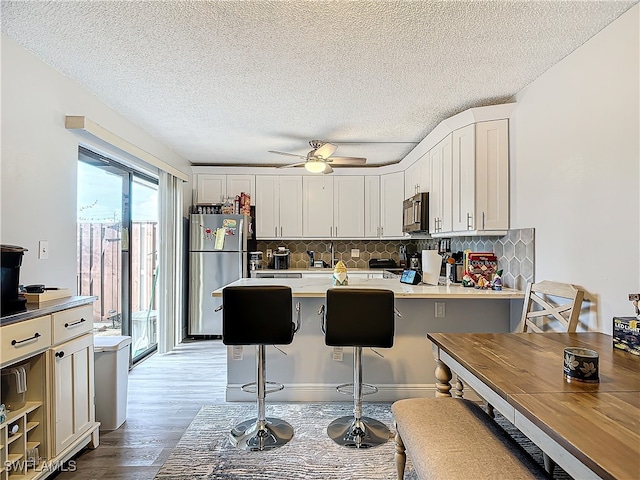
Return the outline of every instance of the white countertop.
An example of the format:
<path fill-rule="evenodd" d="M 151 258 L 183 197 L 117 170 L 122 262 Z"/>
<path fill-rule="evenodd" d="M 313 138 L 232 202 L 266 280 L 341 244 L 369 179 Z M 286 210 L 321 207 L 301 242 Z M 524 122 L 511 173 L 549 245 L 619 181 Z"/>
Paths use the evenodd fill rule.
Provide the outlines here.
<path fill-rule="evenodd" d="M 524 298 L 524 292 L 518 290 L 505 288 L 501 291 L 483 290 L 470 287 L 463 287 L 459 285 L 440 286 L 426 285 L 411 285 L 400 283 L 399 279 L 374 279 L 354 278 L 349 280 L 349 287 L 360 288 L 372 288 L 387 289 L 393 291 L 396 298 L 416 298 L 427 299 L 432 298 L 469 299 L 513 299 Z M 234 286 L 282 285 L 291 287 L 293 297 L 311 298 L 324 297 L 328 288 L 343 288 L 341 287 L 332 287 L 331 278 L 241 278 L 227 286 Z M 219 288 L 211 294 L 215 297 L 221 297 L 223 288 Z"/>
<path fill-rule="evenodd" d="M 282 273 L 321 273 L 332 274 L 334 270 L 333 268 L 327 268 L 310 267 L 306 268 L 300 268 L 278 269 L 261 269 L 255 270 L 255 272 Z M 348 268 L 347 273 L 351 272 L 366 273 L 383 273 L 384 269 L 356 268 Z"/>

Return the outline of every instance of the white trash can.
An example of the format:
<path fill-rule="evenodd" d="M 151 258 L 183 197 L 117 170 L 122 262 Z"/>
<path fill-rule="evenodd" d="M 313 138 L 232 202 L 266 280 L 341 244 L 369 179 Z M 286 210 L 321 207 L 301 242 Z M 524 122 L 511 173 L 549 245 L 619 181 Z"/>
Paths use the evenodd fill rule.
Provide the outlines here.
<path fill-rule="evenodd" d="M 100 430 L 115 430 L 123 424 L 126 418 L 129 363 L 129 346 L 131 342 L 131 336 L 94 336 L 95 369 L 95 420 L 101 423 Z"/>

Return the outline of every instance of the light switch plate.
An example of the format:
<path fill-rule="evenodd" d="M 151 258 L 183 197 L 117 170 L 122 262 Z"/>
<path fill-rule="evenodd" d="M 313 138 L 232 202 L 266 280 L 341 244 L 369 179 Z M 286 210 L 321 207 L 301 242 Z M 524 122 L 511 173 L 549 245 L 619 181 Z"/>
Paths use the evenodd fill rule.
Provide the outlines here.
<path fill-rule="evenodd" d="M 443 302 L 435 302 L 435 317 L 437 318 L 441 318 L 445 317 L 445 303 Z"/>
<path fill-rule="evenodd" d="M 38 258 L 41 259 L 48 259 L 49 257 L 49 250 L 48 241 L 39 241 Z"/>

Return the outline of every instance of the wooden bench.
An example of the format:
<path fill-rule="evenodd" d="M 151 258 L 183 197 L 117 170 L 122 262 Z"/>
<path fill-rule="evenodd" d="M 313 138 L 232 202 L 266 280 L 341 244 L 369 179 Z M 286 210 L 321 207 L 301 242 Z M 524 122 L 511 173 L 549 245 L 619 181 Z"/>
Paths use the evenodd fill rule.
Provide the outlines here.
<path fill-rule="evenodd" d="M 411 460 L 419 479 L 476 479 L 548 479 L 549 477 L 541 466 L 476 404 L 468 400 L 444 398 L 416 398 L 396 401 L 391 407 L 396 427 L 396 452 L 395 456 L 398 480 L 402 480 L 404 476 L 406 457 L 405 448 Z"/>

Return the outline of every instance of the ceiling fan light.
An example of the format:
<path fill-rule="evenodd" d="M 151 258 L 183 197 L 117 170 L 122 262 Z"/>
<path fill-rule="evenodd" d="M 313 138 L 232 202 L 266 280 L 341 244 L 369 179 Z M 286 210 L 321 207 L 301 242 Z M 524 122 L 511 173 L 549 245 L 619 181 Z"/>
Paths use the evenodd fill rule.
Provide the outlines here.
<path fill-rule="evenodd" d="M 321 173 L 325 171 L 326 165 L 323 161 L 315 160 L 308 160 L 304 165 L 306 170 L 311 173 Z"/>

